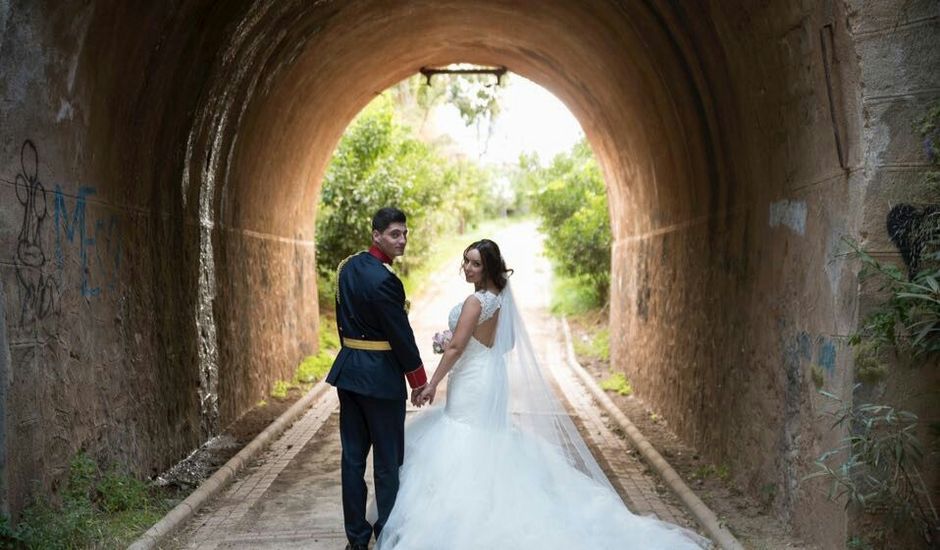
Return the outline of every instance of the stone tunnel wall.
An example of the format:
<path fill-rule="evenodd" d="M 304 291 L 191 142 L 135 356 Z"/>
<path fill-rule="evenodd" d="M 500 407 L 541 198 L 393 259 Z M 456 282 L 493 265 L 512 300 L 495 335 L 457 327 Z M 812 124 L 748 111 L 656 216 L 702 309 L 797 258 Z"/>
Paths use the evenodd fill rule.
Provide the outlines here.
<path fill-rule="evenodd" d="M 17 2 L 0 4 L 0 160 L 0 291 L 6 340 L 0 362 L 6 383 L 2 386 L 4 509 L 16 513 L 36 494 L 49 490 L 66 472 L 70 458 L 81 449 L 103 463 L 120 464 L 145 477 L 161 473 L 267 394 L 274 380 L 289 378 L 302 356 L 315 350 L 317 319 L 310 241 L 233 228 L 217 221 L 218 200 L 207 180 L 224 171 L 211 163 L 212 154 L 229 145 L 236 135 L 223 125 L 243 91 L 216 61 L 245 8 L 229 2 L 225 13 L 206 3 L 193 3 L 174 11 L 157 6 Z M 217 261 L 232 262 L 232 271 L 213 270 Z M 227 339 L 239 345 L 219 345 Z"/>
<path fill-rule="evenodd" d="M 0 356 L 4 505 L 17 512 L 28 499 L 34 479 L 48 489 L 78 448 L 149 475 L 168 467 L 253 404 L 315 347 L 317 325 L 313 232 L 320 177 L 344 126 L 375 94 L 426 65 L 462 61 L 505 65 L 547 87 L 570 107 L 584 127 L 607 177 L 615 237 L 611 317 L 614 366 L 630 375 L 639 395 L 754 495 L 763 495 L 804 534 L 824 543 L 842 543 L 847 522 L 841 508 L 798 484 L 811 460 L 838 435 L 824 431 L 811 371 L 817 365 L 828 389 L 850 398 L 852 361 L 841 339 L 854 328 L 860 302 L 854 265 L 837 258 L 841 235 L 854 235 L 885 255 L 897 256 L 884 231 L 885 211 L 897 202 L 929 203 L 915 185 L 923 163 L 909 123 L 938 93 L 937 13 L 934 2 L 651 2 L 546 2 L 535 12 L 517 0 L 414 2 L 192 2 L 170 7 L 116 7 L 105 3 L 16 2 L 0 4 Z"/>
<path fill-rule="evenodd" d="M 927 161 L 912 127 L 940 91 L 940 52 L 928 45 L 940 31 L 936 3 L 823 2 L 813 5 L 794 3 L 743 5 L 712 4 L 709 16 L 725 57 L 700 49 L 720 125 L 726 123 L 722 150 L 735 177 L 743 178 L 725 208 L 709 211 L 710 216 L 636 235 L 620 224 L 615 243 L 612 314 L 612 355 L 634 383 L 637 393 L 716 463 L 728 465 L 735 478 L 813 540 L 837 547 L 845 540 L 843 511 L 825 500 L 821 487 L 800 483 L 822 450 L 834 447 L 840 434 L 829 430 L 821 413 L 833 406 L 818 394 L 812 370 L 822 375 L 823 388 L 851 402 L 854 381 L 852 352 L 844 342 L 870 298 L 858 292 L 857 265 L 841 256 L 847 249 L 841 238 L 853 238 L 883 259 L 900 260 L 897 247 L 889 241 L 885 227 L 888 213 L 896 203 L 936 204 L 940 199 L 920 184 Z M 928 405 L 922 396 L 906 403 L 927 418 L 936 418 L 936 405 Z M 893 393 L 901 396 L 913 386 L 910 379 Z M 923 372 L 910 377 L 924 383 Z M 690 24 L 692 35 L 704 32 Z"/>
<path fill-rule="evenodd" d="M 186 128 L 186 102 L 183 92 L 154 82 L 162 66 L 153 46 L 163 23 L 160 14 L 101 9 L 93 4 L 54 7 L 54 3 L 23 2 L 0 7 L 0 50 L 2 54 L 0 173 L 0 272 L 4 296 L 3 309 L 11 359 L 3 392 L 6 415 L 4 457 L 5 505 L 16 513 L 28 500 L 38 484 L 40 492 L 62 477 L 73 454 L 82 448 L 100 460 L 129 464 L 136 473 L 151 475 L 162 471 L 170 460 L 184 456 L 202 441 L 197 393 L 194 301 L 196 272 L 191 268 L 197 249 L 186 227 L 195 221 L 184 214 L 179 189 L 180 168 Z M 167 104 L 182 108 L 173 114 Z"/>

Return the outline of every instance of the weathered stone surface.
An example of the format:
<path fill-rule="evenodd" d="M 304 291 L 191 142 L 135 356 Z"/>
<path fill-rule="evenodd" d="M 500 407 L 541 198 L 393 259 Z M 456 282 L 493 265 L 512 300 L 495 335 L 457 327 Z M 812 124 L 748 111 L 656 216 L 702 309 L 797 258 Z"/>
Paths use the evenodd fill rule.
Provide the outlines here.
<path fill-rule="evenodd" d="M 895 30 L 899 27 L 919 23 L 926 19 L 936 18 L 938 14 L 938 7 L 935 1 L 929 0 L 914 0 L 903 2 L 887 2 L 879 0 L 850 0 L 845 2 L 853 34 L 875 33 Z"/>
<path fill-rule="evenodd" d="M 902 202 L 937 202 L 917 188 L 920 147 L 908 124 L 939 95 L 936 3 L 927 1 L 621 2 L 542 1 L 537 10 L 521 0 L 411 2 L 189 1 L 133 7 L 102 2 L 9 2 L 0 4 L 0 266 L 10 365 L 4 400 L 8 488 L 3 499 L 15 512 L 27 501 L 34 478 L 48 489 L 78 448 L 148 473 L 164 469 L 259 399 L 317 345 L 314 232 L 319 180 L 344 126 L 375 94 L 426 65 L 467 62 L 502 65 L 543 85 L 565 102 L 584 126 L 608 182 L 615 241 L 611 316 L 614 363 L 673 426 L 752 491 L 776 487 L 776 509 L 811 539 L 830 546 L 843 543 L 847 521 L 842 509 L 798 484 L 817 451 L 835 437 L 821 421 L 810 368 L 821 363 L 827 388 L 848 398 L 853 384 L 852 358 L 837 339 L 854 329 L 861 300 L 855 265 L 837 257 L 844 234 L 892 250 L 883 225 L 889 207 Z"/>

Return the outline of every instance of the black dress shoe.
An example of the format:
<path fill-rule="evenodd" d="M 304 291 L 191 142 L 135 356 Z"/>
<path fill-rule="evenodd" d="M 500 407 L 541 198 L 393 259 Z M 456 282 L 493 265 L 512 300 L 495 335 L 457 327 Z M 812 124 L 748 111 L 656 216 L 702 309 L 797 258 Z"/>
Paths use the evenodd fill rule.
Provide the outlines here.
<path fill-rule="evenodd" d="M 368 550 L 368 544 L 351 544 L 351 543 L 346 545 L 346 550 Z"/>

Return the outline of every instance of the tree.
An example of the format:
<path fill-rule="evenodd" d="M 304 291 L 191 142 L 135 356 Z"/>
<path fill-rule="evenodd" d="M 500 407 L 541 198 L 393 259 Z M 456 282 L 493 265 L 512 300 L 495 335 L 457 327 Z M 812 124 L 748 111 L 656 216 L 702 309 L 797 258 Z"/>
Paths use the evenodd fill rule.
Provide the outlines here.
<path fill-rule="evenodd" d="M 418 134 L 422 133 L 430 113 L 436 108 L 444 104 L 450 104 L 457 108 L 466 126 L 476 128 L 478 142 L 482 143 L 481 151 L 486 151 L 495 123 L 501 112 L 500 104 L 501 94 L 509 78 L 505 74 L 497 85 L 494 76 L 488 74 L 470 75 L 464 74 L 458 75 L 444 74 L 434 75 L 429 85 L 423 75 L 417 74 L 401 82 L 390 89 L 391 96 L 396 105 L 396 111 L 400 113 L 405 124 L 414 127 Z M 468 68 L 473 66 L 455 65 L 454 68 Z"/>
<path fill-rule="evenodd" d="M 544 169 L 539 167 L 536 159 L 525 157 L 520 158 L 520 170 L 515 180 L 523 185 L 521 192 L 531 194 L 534 208 L 541 219 L 541 231 L 552 236 L 553 246 L 547 247 L 547 253 L 563 275 L 585 279 L 591 283 L 603 304 L 609 295 L 611 246 L 612 242 L 606 187 L 598 167 L 586 139 L 582 139 L 567 153 L 556 156 L 551 165 Z"/>
<path fill-rule="evenodd" d="M 392 94 L 383 94 L 367 106 L 353 122 L 342 137 L 324 176 L 316 234 L 317 260 L 321 297 L 327 301 L 331 300 L 332 282 L 337 264 L 347 256 L 363 249 L 371 240 L 370 221 L 375 211 L 384 206 L 396 206 L 408 214 L 408 225 L 419 238 L 410 241 L 407 254 L 399 263 L 399 269 L 406 273 L 426 260 L 435 236 L 448 231 L 460 231 L 477 220 L 492 204 L 490 174 L 468 161 L 446 159 L 436 152 L 434 147 L 417 139 L 412 129 L 400 122 Z"/>

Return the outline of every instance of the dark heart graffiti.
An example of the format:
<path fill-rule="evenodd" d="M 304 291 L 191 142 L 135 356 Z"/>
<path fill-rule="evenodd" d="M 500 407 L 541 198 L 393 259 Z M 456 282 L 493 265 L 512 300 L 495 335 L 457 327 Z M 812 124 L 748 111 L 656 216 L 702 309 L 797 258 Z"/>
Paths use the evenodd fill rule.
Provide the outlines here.
<path fill-rule="evenodd" d="M 897 246 L 908 269 L 908 275 L 912 278 L 917 274 L 921 266 L 921 262 L 931 243 L 940 239 L 940 205 L 930 205 L 919 208 L 909 204 L 898 204 L 889 211 L 887 218 L 887 232 L 893 243 Z"/>
<path fill-rule="evenodd" d="M 38 176 L 39 168 L 39 157 L 37 149 L 31 141 L 27 140 L 22 144 L 20 156 L 20 173 L 16 175 L 14 184 L 17 199 L 23 208 L 23 216 L 14 261 L 16 275 L 21 291 L 21 309 L 19 323 L 20 327 L 27 327 L 47 316 L 57 308 L 60 286 L 58 275 L 46 269 L 47 257 L 43 249 L 42 237 L 44 224 L 47 218 L 46 192 Z"/>

